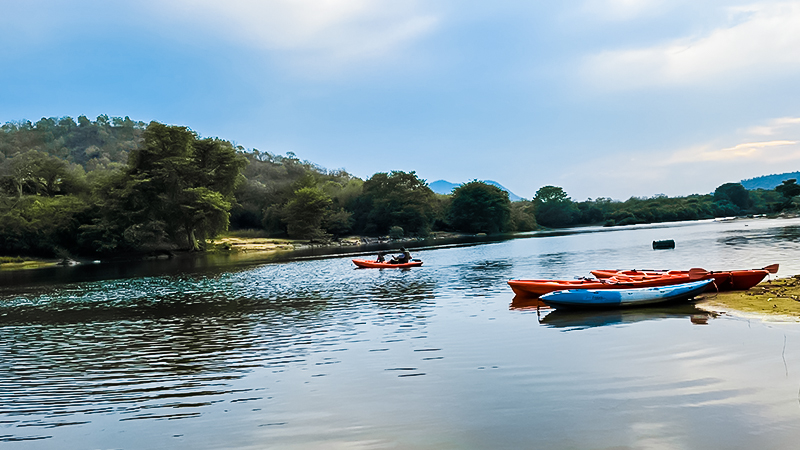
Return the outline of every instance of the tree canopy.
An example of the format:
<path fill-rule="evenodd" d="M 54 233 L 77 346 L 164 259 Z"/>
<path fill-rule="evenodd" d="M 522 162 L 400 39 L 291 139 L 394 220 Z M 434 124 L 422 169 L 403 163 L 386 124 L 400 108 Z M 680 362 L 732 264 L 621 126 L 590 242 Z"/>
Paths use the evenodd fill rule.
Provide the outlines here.
<path fill-rule="evenodd" d="M 511 203 L 507 192 L 495 186 L 477 180 L 461 185 L 453 190 L 452 198 L 449 211 L 449 221 L 454 230 L 472 233 L 495 233 L 509 231 L 511 223 Z"/>
<path fill-rule="evenodd" d="M 96 254 L 174 249 L 201 250 L 209 240 L 228 229 L 253 229 L 268 236 L 318 240 L 332 239 L 349 234 L 391 237 L 423 237 L 436 230 L 481 233 L 528 231 L 540 226 L 563 227 L 586 224 L 622 225 L 771 212 L 797 207 L 793 200 L 800 192 L 795 179 L 787 180 L 774 189 L 745 190 L 740 183 L 724 183 L 712 193 L 670 198 L 663 195 L 619 201 L 601 197 L 576 203 L 562 187 L 547 185 L 538 189 L 533 199 L 510 202 L 507 193 L 492 185 L 477 181 L 465 183 L 446 196 L 435 194 L 415 172 L 378 172 L 363 181 L 342 169 L 328 170 L 288 152 L 285 156 L 239 147 L 219 138 L 203 138 L 189 128 L 101 115 L 93 121 L 84 116 L 12 122 L 0 126 L 0 253 L 26 255 Z"/>

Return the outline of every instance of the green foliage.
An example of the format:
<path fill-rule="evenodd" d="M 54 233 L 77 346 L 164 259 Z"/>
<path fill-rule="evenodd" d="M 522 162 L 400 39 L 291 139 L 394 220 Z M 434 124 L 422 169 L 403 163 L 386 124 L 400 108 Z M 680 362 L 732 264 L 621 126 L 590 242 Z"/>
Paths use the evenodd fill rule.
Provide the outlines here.
<path fill-rule="evenodd" d="M 562 188 L 548 185 L 541 188 L 537 191 L 533 201 L 535 208 L 536 218 L 539 224 L 549 227 L 566 227 L 575 224 L 580 217 L 580 211 Z"/>
<path fill-rule="evenodd" d="M 508 231 L 511 226 L 511 204 L 509 200 L 508 193 L 495 186 L 477 180 L 461 185 L 453 190 L 452 199 L 448 216 L 451 225 L 455 230 L 473 233 L 495 233 Z"/>
<path fill-rule="evenodd" d="M 247 164 L 246 159 L 237 153 L 229 143 L 215 139 L 198 140 L 195 133 L 184 127 L 168 126 L 152 121 L 144 133 L 144 145 L 131 153 L 128 172 L 134 196 L 140 201 L 148 204 L 149 221 L 165 223 L 165 231 L 176 244 L 186 243 L 191 250 L 198 250 L 205 244 L 205 239 L 227 229 L 233 193 L 241 170 Z"/>
<path fill-rule="evenodd" d="M 359 200 L 354 212 L 357 230 L 367 234 L 387 234 L 391 226 L 399 226 L 412 235 L 427 235 L 430 231 L 436 216 L 436 196 L 423 180 L 419 179 L 414 172 L 393 171 L 389 174 L 385 173 L 377 173 L 363 183 L 363 193 Z"/>
<path fill-rule="evenodd" d="M 403 238 L 405 234 L 403 228 L 398 226 L 392 226 L 389 231 L 389 238 L 394 239 L 399 239 Z"/>
<path fill-rule="evenodd" d="M 294 192 L 294 196 L 287 204 L 284 209 L 284 213 L 286 218 L 287 230 L 289 237 L 300 239 L 308 239 L 319 240 L 327 238 L 327 234 L 322 229 L 322 224 L 329 207 L 333 200 L 320 190 L 314 187 L 303 187 Z"/>
<path fill-rule="evenodd" d="M 748 192 L 741 183 L 725 183 L 717 188 L 714 193 L 714 201 L 718 203 L 726 201 L 731 203 L 741 210 L 747 210 L 753 205 Z"/>
<path fill-rule="evenodd" d="M 83 168 L 74 164 L 70 164 L 55 156 L 51 156 L 35 150 L 30 150 L 7 159 L 0 164 L 0 189 L 8 195 L 14 195 L 19 198 L 23 195 L 42 195 L 49 196 L 84 193 L 88 191 Z"/>
<path fill-rule="evenodd" d="M 783 203 L 783 197 L 779 192 L 772 190 L 757 189 L 749 191 L 752 202 L 753 202 L 751 210 L 757 213 L 763 213 L 778 210 Z"/>
<path fill-rule="evenodd" d="M 796 179 L 789 179 L 782 182 L 782 184 L 777 186 L 774 191 L 776 191 L 786 198 L 789 199 L 798 195 L 800 195 L 800 185 L 796 184 Z"/>
<path fill-rule="evenodd" d="M 509 202 L 507 194 L 494 186 L 475 181 L 462 185 L 450 195 L 437 195 L 413 172 L 377 173 L 364 182 L 342 170 L 326 170 L 291 153 L 281 156 L 256 150 L 248 151 L 219 139 L 201 139 L 191 129 L 101 115 L 94 122 L 85 117 L 44 118 L 35 123 L 21 121 L 0 126 L 0 252 L 9 255 L 53 256 L 71 253 L 138 252 L 167 248 L 202 249 L 206 240 L 231 227 L 264 236 L 284 236 L 320 240 L 351 233 L 399 236 L 423 236 L 432 230 L 476 232 L 527 231 L 541 226 L 562 227 L 583 224 L 617 225 L 686 220 L 775 211 L 789 208 L 800 190 L 795 180 L 786 180 L 775 189 L 744 190 L 740 183 L 725 183 L 712 194 L 672 198 L 662 195 L 646 198 L 632 197 L 624 202 L 603 198 L 574 203 L 560 186 L 542 186 L 532 201 Z"/>
<path fill-rule="evenodd" d="M 524 200 L 513 202 L 512 201 L 510 214 L 511 228 L 514 231 L 531 231 L 537 229 L 537 224 L 535 216 L 535 206 L 532 201 Z"/>
<path fill-rule="evenodd" d="M 88 207 L 81 199 L 73 196 L 61 196 L 53 198 L 40 196 L 26 196 L 19 200 L 0 199 L 0 247 L 5 255 L 17 254 L 53 257 L 61 250 L 78 251 L 78 246 L 76 239 L 78 228 Z"/>
<path fill-rule="evenodd" d="M 774 209 L 778 211 L 792 207 L 794 197 L 800 195 L 800 185 L 796 184 L 796 179 L 792 178 L 782 182 L 782 184 L 775 187 L 775 191 L 781 194 L 784 200 L 782 203 L 776 204 Z"/>
<path fill-rule="evenodd" d="M 69 163 L 80 165 L 87 171 L 109 166 L 114 163 L 123 164 L 127 161 L 128 153 L 139 145 L 146 124 L 142 122 L 135 122 L 128 118 L 110 118 L 102 114 L 93 122 L 83 116 L 79 116 L 77 125 L 71 117 L 55 118 L 43 118 L 33 125 L 30 121 L 10 122 L 0 127 L 0 154 L 8 158 L 33 150 L 48 155 L 57 157 Z"/>
<path fill-rule="evenodd" d="M 287 226 L 282 211 L 297 190 L 303 187 L 318 187 L 332 199 L 331 216 L 325 220 L 322 227 L 330 227 L 329 233 L 339 234 L 349 231 L 351 219 L 342 210 L 352 211 L 353 200 L 360 195 L 363 182 L 344 171 L 328 171 L 307 161 L 301 161 L 292 153 L 284 157 L 254 150 L 243 154 L 248 163 L 243 172 L 243 181 L 235 191 L 236 202 L 231 211 L 231 228 L 251 228 L 262 227 L 268 231 L 270 235 L 285 235 Z"/>

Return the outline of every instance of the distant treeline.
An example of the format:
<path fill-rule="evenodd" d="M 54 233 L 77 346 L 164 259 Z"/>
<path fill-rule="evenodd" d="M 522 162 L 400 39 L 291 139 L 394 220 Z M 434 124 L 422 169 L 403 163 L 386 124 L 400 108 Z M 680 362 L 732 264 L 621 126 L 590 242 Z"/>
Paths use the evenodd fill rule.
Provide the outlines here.
<path fill-rule="evenodd" d="M 800 188 L 792 179 L 773 190 L 746 191 L 739 182 L 721 185 L 713 194 L 682 197 L 631 198 L 623 202 L 602 198 L 574 203 L 560 186 L 543 186 L 532 200 L 510 201 L 506 191 L 479 181 L 465 182 L 448 195 L 435 194 L 414 172 L 379 172 L 364 181 L 342 170 L 328 170 L 290 153 L 284 156 L 236 147 L 226 140 L 201 137 L 186 127 L 140 122 L 102 115 L 92 121 L 81 115 L 76 121 L 68 117 L 6 123 L 0 131 L 0 254 L 8 256 L 24 255 L 37 256 L 95 255 L 180 249 L 203 250 L 210 239 L 227 230 L 256 230 L 261 235 L 302 239 L 324 242 L 348 235 L 423 237 L 434 231 L 496 233 L 591 224 L 616 225 L 696 219 L 775 212 L 790 207 Z"/>
<path fill-rule="evenodd" d="M 800 172 L 790 172 L 792 173 L 773 174 L 742 180 L 741 183 L 746 189 L 750 190 L 761 189 L 770 190 L 781 185 L 785 181 L 789 179 L 800 179 Z"/>

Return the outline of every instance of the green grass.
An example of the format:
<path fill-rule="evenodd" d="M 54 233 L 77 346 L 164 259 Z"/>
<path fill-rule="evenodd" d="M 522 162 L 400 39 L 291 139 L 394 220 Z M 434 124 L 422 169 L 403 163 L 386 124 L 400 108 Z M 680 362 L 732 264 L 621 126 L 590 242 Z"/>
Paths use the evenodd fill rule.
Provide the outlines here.
<path fill-rule="evenodd" d="M 240 238 L 267 238 L 269 237 L 268 233 L 264 230 L 254 229 L 243 229 L 241 230 L 229 231 L 222 237 L 226 236 Z"/>
<path fill-rule="evenodd" d="M 6 256 L 0 256 L 0 264 L 7 263 L 21 263 L 25 261 L 22 257 L 18 256 L 14 257 Z"/>

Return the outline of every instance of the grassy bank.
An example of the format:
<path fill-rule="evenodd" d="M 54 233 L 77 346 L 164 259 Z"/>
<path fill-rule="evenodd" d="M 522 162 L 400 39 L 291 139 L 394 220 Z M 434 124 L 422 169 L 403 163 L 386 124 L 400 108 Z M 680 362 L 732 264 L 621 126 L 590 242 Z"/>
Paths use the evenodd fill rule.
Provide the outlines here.
<path fill-rule="evenodd" d="M 746 317 L 756 317 L 768 320 L 800 322 L 800 274 L 792 277 L 775 279 L 765 281 L 747 291 L 734 291 L 711 294 L 704 294 L 702 299 L 695 304 L 700 308 L 711 311 Z"/>
<path fill-rule="evenodd" d="M 58 264 L 59 260 L 32 259 L 28 259 L 21 257 L 12 257 L 0 256 L 0 270 L 18 270 L 33 269 L 53 266 Z"/>

